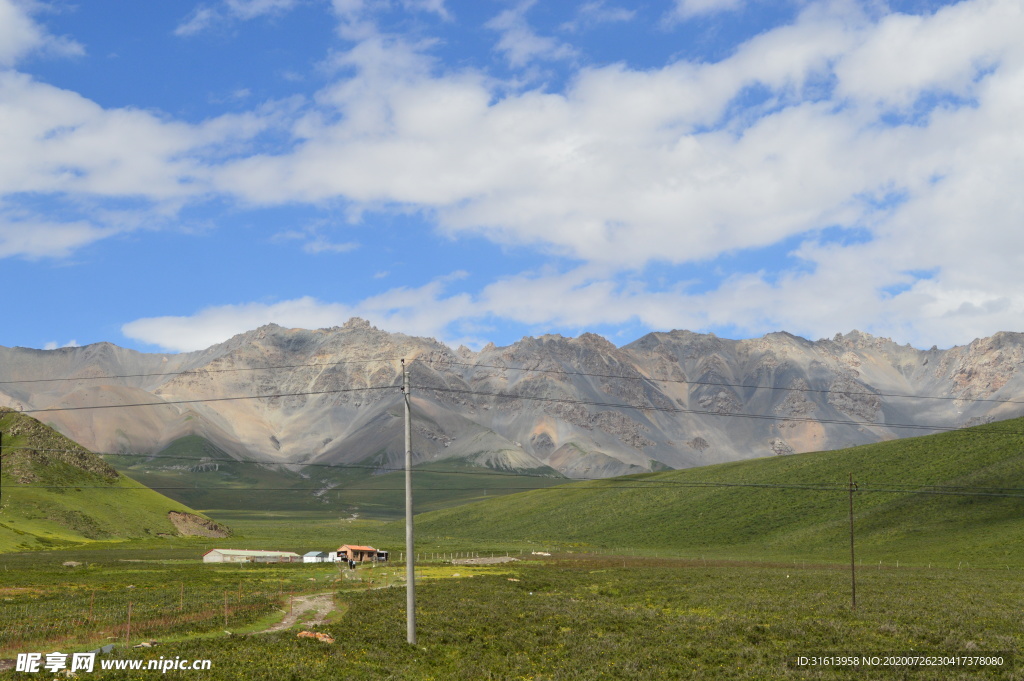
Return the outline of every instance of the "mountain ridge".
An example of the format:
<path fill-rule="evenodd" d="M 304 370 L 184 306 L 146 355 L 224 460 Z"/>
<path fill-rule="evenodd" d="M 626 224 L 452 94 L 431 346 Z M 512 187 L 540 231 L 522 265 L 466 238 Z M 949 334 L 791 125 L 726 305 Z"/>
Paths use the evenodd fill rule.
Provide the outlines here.
<path fill-rule="evenodd" d="M 417 464 L 460 459 L 499 469 L 549 468 L 570 478 L 602 477 L 865 444 L 922 432 L 900 426 L 961 427 L 1021 415 L 1024 398 L 1024 333 L 1004 332 L 945 350 L 921 350 L 855 330 L 816 342 L 781 331 L 739 341 L 685 330 L 656 331 L 621 346 L 588 331 L 574 338 L 553 334 L 524 338 L 510 345 L 456 350 L 434 339 L 387 332 L 355 317 L 341 326 L 307 331 L 266 324 L 203 350 L 183 354 L 141 353 L 108 343 L 48 351 L 0 347 L 0 405 L 24 409 L 64 409 L 44 413 L 50 424 L 96 451 L 139 453 L 155 457 L 179 438 L 198 435 L 236 459 L 300 468 L 306 464 L 353 465 L 372 460 L 383 468 L 399 466 L 403 455 L 399 358 L 407 358 L 413 389 L 415 457 Z M 72 409 L 97 404 L 121 408 Z"/>

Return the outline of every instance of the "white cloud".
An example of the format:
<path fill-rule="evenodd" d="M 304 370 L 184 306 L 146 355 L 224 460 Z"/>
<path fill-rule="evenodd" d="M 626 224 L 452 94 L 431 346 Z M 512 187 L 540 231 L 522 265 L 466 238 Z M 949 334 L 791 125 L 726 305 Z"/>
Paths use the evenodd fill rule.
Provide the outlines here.
<path fill-rule="evenodd" d="M 31 12 L 39 6 L 34 0 L 0 0 L 0 67 L 11 67 L 21 58 L 31 53 L 40 51 L 60 55 L 82 55 L 85 49 L 78 43 L 68 38 L 53 36 L 31 18 Z"/>
<path fill-rule="evenodd" d="M 188 18 L 175 28 L 174 34 L 180 37 L 185 37 L 195 35 L 204 31 L 222 20 L 222 15 L 211 7 L 205 6 L 200 6 L 195 8 Z"/>
<path fill-rule="evenodd" d="M 437 14 L 441 18 L 447 20 L 451 20 L 452 16 L 446 7 L 445 0 L 402 0 L 403 7 L 407 9 Z"/>
<path fill-rule="evenodd" d="M 872 19 L 847 3 L 809 5 L 794 23 L 759 34 L 719 63 L 679 62 L 644 71 L 619 64 L 582 70 L 565 92 L 513 91 L 474 72 L 437 73 L 432 62 L 410 45 L 379 39 L 366 41 L 343 57 L 356 73 L 320 94 L 324 115 L 306 122 L 294 153 L 227 164 L 216 180 L 220 187 L 253 202 L 320 201 L 341 196 L 357 205 L 416 207 L 437 216 L 439 228 L 448 235 L 481 234 L 496 242 L 527 245 L 615 271 L 638 270 L 653 261 L 685 264 L 770 245 L 831 226 L 861 227 L 875 246 L 838 248 L 837 253 L 867 254 L 856 268 L 827 249 L 805 248 L 813 274 L 749 275 L 724 284 L 719 295 L 627 297 L 622 309 L 648 301 L 651 319 L 670 319 L 658 305 L 691 305 L 693 322 L 736 325 L 745 314 L 769 324 L 810 330 L 842 319 L 799 292 L 802 287 L 834 286 L 844 297 L 843 313 L 875 328 L 896 326 L 914 294 L 935 301 L 920 326 L 946 338 L 960 338 L 950 314 L 1010 324 L 1016 303 L 994 304 L 1001 290 L 1020 285 L 1022 267 L 1006 254 L 1019 252 L 1024 145 L 1018 129 L 1024 89 L 1024 7 L 1011 0 L 964 1 L 918 18 L 888 13 Z M 616 285 L 593 280 L 568 291 L 586 307 L 588 298 Z M 917 269 L 937 272 L 899 295 L 885 293 Z M 528 3 L 503 14 L 496 27 L 509 31 L 522 21 Z M 760 302 L 757 308 L 727 304 L 734 293 Z M 788 313 L 787 294 L 814 314 Z M 546 318 L 583 320 L 567 311 Z M 523 320 L 546 317 L 524 308 Z M 995 270 L 1004 278 L 978 281 Z M 898 249 L 901 258 L 879 256 Z"/>
<path fill-rule="evenodd" d="M 631 21 L 636 16 L 636 10 L 630 10 L 620 7 L 606 5 L 605 0 L 595 0 L 583 4 L 578 9 L 574 19 L 562 25 L 562 29 L 570 31 L 576 31 L 599 24 Z"/>
<path fill-rule="evenodd" d="M 471 71 L 432 77 L 429 62 L 409 47 L 378 39 L 364 42 L 344 57 L 358 74 L 323 92 L 318 100 L 327 111 L 324 117 L 307 119 L 299 133 L 304 140 L 291 155 L 254 157 L 227 165 L 217 178 L 220 187 L 260 204 L 291 200 L 318 201 L 341 195 L 355 202 L 408 204 L 438 211 L 442 228 L 450 232 L 475 231 L 502 242 L 537 244 L 586 260 L 612 260 L 634 267 L 655 256 L 676 260 L 709 257 L 724 249 L 767 243 L 810 227 L 853 193 L 864 191 L 863 168 L 837 167 L 826 160 L 830 154 L 843 152 L 860 122 L 852 116 L 829 116 L 830 104 L 794 106 L 762 121 L 761 133 L 738 137 L 733 129 L 699 135 L 694 129 L 715 124 L 744 87 L 763 81 L 782 91 L 801 86 L 810 68 L 820 68 L 841 49 L 842 23 L 836 19 L 801 27 L 801 43 L 778 56 L 767 38 L 723 64 L 697 65 L 684 62 L 651 71 L 635 71 L 619 65 L 583 71 L 566 94 L 523 92 L 499 96 L 491 82 Z"/>
<path fill-rule="evenodd" d="M 0 206 L 0 258 L 13 257 L 22 257 L 30 259 L 66 257 L 82 247 L 117 234 L 124 230 L 114 227 L 99 227 L 86 221 L 80 221 L 61 223 L 49 221 L 39 216 Z"/>
<path fill-rule="evenodd" d="M 308 297 L 272 303 L 248 303 L 209 307 L 189 316 L 170 316 L 139 319 L 122 325 L 122 333 L 128 338 L 158 346 L 170 351 L 185 352 L 202 349 L 226 340 L 234 335 L 271 323 L 287 327 L 326 328 L 342 324 L 353 316 L 362 317 L 388 331 L 445 338 L 449 322 L 472 315 L 472 302 L 467 294 L 444 295 L 449 281 L 460 278 L 463 273 L 455 273 L 437 279 L 419 288 L 399 287 L 365 299 L 354 305 L 324 302 Z"/>
<path fill-rule="evenodd" d="M 869 32 L 864 33 L 860 44 L 845 54 L 836 67 L 838 96 L 851 98 L 861 102 L 906 108 L 923 95 L 946 93 L 968 98 L 975 90 L 979 73 L 997 67 L 1007 55 L 1007 49 L 1020 42 L 1020 30 L 1024 14 L 1024 7 L 1019 3 L 994 0 L 990 2 L 963 2 L 943 8 L 930 16 L 894 14 L 886 16 Z"/>
<path fill-rule="evenodd" d="M 353 241 L 337 243 L 324 234 L 325 224 L 319 223 L 300 229 L 287 230 L 272 236 L 272 241 L 297 241 L 302 242 L 302 250 L 306 253 L 315 255 L 322 253 L 346 253 L 359 248 L 360 244 Z"/>
<path fill-rule="evenodd" d="M 442 280 L 345 305 L 308 300 L 211 308 L 189 317 L 140 320 L 124 327 L 133 337 L 178 348 L 235 332 L 281 317 L 309 327 L 359 314 L 399 330 L 445 337 L 451 324 L 497 317 L 530 325 L 620 323 L 634 318 L 657 328 L 726 326 L 827 335 L 850 324 L 920 342 L 957 342 L 1019 324 L 1024 286 L 1022 218 L 1024 75 L 1024 8 L 1015 0 L 964 0 L 929 14 L 867 16 L 851 3 L 808 3 L 794 23 L 761 33 L 718 62 L 681 61 L 646 70 L 619 64 L 579 69 L 563 91 L 531 90 L 470 70 L 444 71 L 428 56 L 430 43 L 414 44 L 378 33 L 369 2 L 332 0 L 342 35 L 359 43 L 333 60 L 338 76 L 292 126 L 294 147 L 270 154 L 250 154 L 244 144 L 262 129 L 290 119 L 261 112 L 191 126 L 145 110 L 107 110 L 78 95 L 8 71 L 0 74 L 0 188 L 4 191 L 93 198 L 138 197 L 166 207 L 220 192 L 252 206 L 341 201 L 355 214 L 380 210 L 419 211 L 449 236 L 476 235 L 563 256 L 583 265 L 497 280 L 476 295 L 448 295 Z M 785 264 L 735 275 L 713 291 L 654 290 L 629 281 L 651 263 L 687 264 L 788 241 L 798 240 L 799 269 Z M 118 231 L 90 217 L 62 224 L 10 212 L 0 213 L 0 255 L 59 256 Z M 497 48 L 516 69 L 575 55 L 568 44 L 537 34 L 527 21 L 528 1 L 499 14 L 488 26 L 500 34 Z M 49 41 L 18 3 L 0 0 L 0 11 L 28 28 L 15 36 L 0 24 L 0 59 L 10 63 Z M 263 0 L 203 6 L 239 20 L 288 9 L 292 2 Z M 818 239 L 825 227 L 858 227 L 867 243 L 840 245 Z M 688 15 L 737 9 L 741 3 L 686 1 L 675 6 Z M 307 234 L 310 252 L 341 251 L 353 245 Z M 414 6 L 444 16 L 445 4 L 423 0 Z M 612 11 L 600 3 L 587 3 L 592 12 Z"/>
<path fill-rule="evenodd" d="M 37 82 L 24 74 L 0 71 L 0 119 L 5 123 L 0 129 L 0 187 L 4 193 L 21 192 L 76 192 L 100 196 L 138 196 L 156 200 L 178 198 L 204 192 L 203 179 L 209 172 L 204 162 L 218 144 L 257 133 L 263 125 L 256 116 L 226 116 L 197 126 L 167 120 L 155 114 L 135 109 L 105 109 L 76 93 Z"/>
<path fill-rule="evenodd" d="M 224 341 L 237 334 L 270 323 L 275 323 L 285 327 L 324 328 L 337 325 L 352 316 L 351 307 L 339 304 L 323 304 L 309 296 L 298 299 L 273 303 L 253 303 L 208 307 L 191 316 L 168 316 L 139 319 L 122 326 L 122 333 L 128 338 L 159 346 L 167 350 L 184 352 L 201 349 Z"/>
<path fill-rule="evenodd" d="M 303 251 L 310 254 L 329 253 L 346 253 L 359 248 L 358 242 L 345 242 L 341 243 L 331 242 L 322 236 L 318 236 L 304 244 Z"/>
<path fill-rule="evenodd" d="M 224 0 L 218 6 L 198 5 L 185 20 L 175 28 L 174 34 L 181 37 L 188 37 L 205 31 L 219 24 L 232 20 L 248 21 L 262 16 L 280 14 L 289 11 L 297 4 L 299 0 Z"/>
<path fill-rule="evenodd" d="M 500 33 L 500 38 L 495 49 L 504 54 L 513 68 L 520 68 L 535 60 L 560 60 L 572 58 L 577 53 L 573 47 L 552 37 L 538 35 L 526 20 L 526 14 L 537 0 L 523 0 L 514 7 L 503 11 L 484 25 Z"/>
<path fill-rule="evenodd" d="M 676 0 L 671 17 L 675 20 L 685 20 L 700 16 L 705 16 L 724 12 L 735 11 L 741 8 L 746 4 L 746 0 Z"/>
<path fill-rule="evenodd" d="M 266 128 L 279 113 L 271 108 L 257 114 L 227 115 L 194 125 L 176 122 L 156 113 L 134 109 L 106 109 L 76 93 L 39 82 L 26 75 L 10 70 L 0 72 L 0 195 L 0 257 L 65 257 L 86 244 L 137 228 L 139 224 L 162 225 L 185 201 L 208 194 L 209 163 Z M 19 196 L 47 197 L 53 205 L 73 205 L 77 218 L 57 218 L 18 209 Z M 126 198 L 141 204 L 132 213 L 119 206 Z"/>
<path fill-rule="evenodd" d="M 225 0 L 225 5 L 231 13 L 240 18 L 246 20 L 269 14 L 274 14 L 284 12 L 290 10 L 297 4 L 298 0 Z"/>
<path fill-rule="evenodd" d="M 54 350 L 60 348 L 75 347 L 79 347 L 79 343 L 73 339 L 64 344 L 59 344 L 55 341 L 47 342 L 42 349 L 47 350 Z"/>

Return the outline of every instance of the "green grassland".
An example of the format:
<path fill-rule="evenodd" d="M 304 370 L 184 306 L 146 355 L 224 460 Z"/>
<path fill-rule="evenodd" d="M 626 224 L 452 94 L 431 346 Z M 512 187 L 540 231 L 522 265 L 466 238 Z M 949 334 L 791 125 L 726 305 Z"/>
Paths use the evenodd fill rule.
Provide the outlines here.
<path fill-rule="evenodd" d="M 85 542 L 176 534 L 176 530 L 167 518 L 168 511 L 193 512 L 186 507 L 122 476 L 110 484 L 85 486 L 68 490 L 12 487 L 4 490 L 5 507 L 0 526 L 0 552 L 69 546 Z M 11 482 L 4 476 L 0 479 L 5 487 Z"/>
<path fill-rule="evenodd" d="M 272 564 L 202 564 L 200 550 L 137 549 L 89 549 L 4 555 L 0 591 L 0 653 L 59 645 L 75 650 L 112 641 L 124 642 L 131 633 L 130 643 L 155 637 L 167 639 L 223 630 L 226 625 L 234 631 L 277 611 L 290 594 L 333 591 L 340 572 L 334 565 Z M 128 603 L 133 608 L 132 629 L 128 630 Z M 80 563 L 75 567 L 64 567 L 66 560 Z"/>
<path fill-rule="evenodd" d="M 518 546 L 535 543 L 566 548 L 620 548 L 760 560 L 810 560 L 832 562 L 849 559 L 849 512 L 848 477 L 851 472 L 859 488 L 854 497 L 857 552 L 862 562 L 960 565 L 1023 566 L 1024 555 L 1024 420 L 1019 419 L 942 434 L 887 442 L 843 450 L 758 459 L 690 469 L 563 485 L 424 514 L 416 519 L 420 537 L 458 540 L 481 537 Z M 985 496 L 956 496 L 965 492 Z"/>
<path fill-rule="evenodd" d="M 445 579 L 425 579 L 417 586 L 417 645 L 405 643 L 405 590 L 400 587 L 373 589 L 339 585 L 336 597 L 346 615 L 317 629 L 335 637 L 333 645 L 296 637 L 295 630 L 254 636 L 222 636 L 173 641 L 147 651 L 118 649 L 112 658 L 211 659 L 212 667 L 201 678 L 221 680 L 434 679 L 968 679 L 1024 679 L 1019 657 L 1024 637 L 1018 615 L 1024 594 L 1020 571 L 925 569 L 867 569 L 860 575 L 858 609 L 849 607 L 848 574 L 840 570 L 674 560 L 565 557 L 541 563 L 532 561 Z M 799 655 L 892 655 L 904 653 L 947 655 L 1002 654 L 1003 666 L 984 669 L 920 668 L 805 668 L 795 664 Z M 90 676 L 107 679 L 140 679 L 139 672 L 97 672 Z M 199 678 L 197 672 L 171 672 L 167 679 Z"/>
<path fill-rule="evenodd" d="M 208 636 L 212 633 L 257 631 L 281 619 L 292 597 L 305 594 L 348 593 L 402 584 L 405 576 L 401 565 L 366 565 L 350 571 L 344 564 L 266 564 L 202 564 L 201 557 L 207 547 L 198 545 L 173 547 L 152 542 L 128 542 L 114 545 L 6 554 L 0 560 L 0 657 L 37 648 L 79 650 L 114 641 L 122 645 L 157 638 L 165 642 Z M 418 578 L 436 579 L 474 575 L 484 568 L 454 567 L 437 560 L 417 568 Z"/>
<path fill-rule="evenodd" d="M 0 413 L 0 431 L 4 432 L 2 465 L 0 469 L 0 489 L 3 493 L 0 505 L 0 552 L 40 549 L 99 541 L 176 535 L 177 531 L 168 518 L 169 511 L 193 512 L 190 508 L 149 489 L 137 482 L 118 473 L 98 457 L 34 419 L 8 411 Z"/>
<path fill-rule="evenodd" d="M 208 513 L 236 530 L 228 540 L 152 536 L 64 549 L 0 554 L 0 648 L 6 653 L 47 651 L 124 638 L 127 602 L 138 603 L 138 635 L 164 643 L 153 650 L 118 648 L 113 657 L 212 659 L 209 679 L 580 679 L 1024 679 L 1024 625 L 1019 617 L 1024 600 L 1024 421 L 1016 420 L 938 435 L 862 447 L 555 486 L 424 513 L 416 518 L 418 566 L 418 644 L 405 643 L 403 565 L 346 572 L 333 565 L 202 565 L 199 556 L 209 548 L 274 548 L 302 552 L 350 543 L 370 544 L 397 553 L 404 549 L 403 524 L 330 509 L 219 509 Z M 999 668 L 803 668 L 795 664 L 796 655 L 895 655 L 910 653 L 949 655 L 1001 654 L 1006 662 Z M 295 637 L 295 631 L 242 636 L 283 615 L 287 593 L 319 593 L 334 592 L 339 613 L 319 629 L 335 637 L 334 645 Z M 522 561 L 486 569 L 449 565 L 445 554 L 489 551 L 523 556 Z M 851 471 L 860 488 L 854 495 L 857 561 L 857 609 L 851 608 L 848 477 Z M 421 488 L 434 485 L 441 505 L 452 488 L 476 484 L 453 471 L 416 471 Z M 139 672 L 95 672 L 95 678 L 136 679 Z M 364 493 L 382 494 L 378 476 L 365 478 Z M 552 558 L 531 557 L 531 549 L 560 551 Z M 170 672 L 168 678 L 195 679 L 198 672 Z M 508 478 L 506 492 L 524 485 L 521 478 Z M 83 563 L 79 568 L 60 567 L 68 559 Z M 90 604 L 103 614 L 84 617 Z M 230 623 L 222 624 L 225 599 Z M 971 492 L 966 496 L 923 492 Z"/>
<path fill-rule="evenodd" d="M 404 515 L 404 472 L 380 473 L 374 469 L 379 465 L 379 456 L 371 457 L 361 465 L 350 467 L 311 466 L 299 473 L 282 467 L 235 460 L 201 436 L 190 435 L 179 439 L 155 456 L 143 459 L 136 455 L 107 455 L 106 460 L 121 472 L 194 508 L 212 509 L 329 512 L 375 518 L 395 518 Z M 460 460 L 446 460 L 417 466 L 414 487 L 418 511 L 436 510 L 485 498 L 517 492 L 525 485 L 532 487 L 558 484 L 566 480 L 551 469 L 520 472 L 528 477 L 519 477 L 506 471 L 495 471 Z M 204 460 L 217 465 L 199 466 Z M 273 490 L 262 494 L 260 489 Z"/>

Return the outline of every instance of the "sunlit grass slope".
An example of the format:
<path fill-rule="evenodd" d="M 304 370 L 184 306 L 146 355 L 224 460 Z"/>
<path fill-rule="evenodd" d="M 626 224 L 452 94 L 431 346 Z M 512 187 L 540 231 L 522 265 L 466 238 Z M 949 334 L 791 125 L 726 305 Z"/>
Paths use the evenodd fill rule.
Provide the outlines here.
<path fill-rule="evenodd" d="M 851 472 L 859 488 L 854 497 L 857 554 L 862 564 L 931 563 L 1004 566 L 1024 564 L 1024 418 L 951 432 L 840 450 L 743 461 L 707 467 L 562 485 L 429 513 L 417 517 L 416 534 L 423 538 L 469 538 L 518 543 L 532 542 L 571 549 L 625 547 L 684 554 L 784 560 L 849 560 L 849 496 L 846 486 Z M 956 496 L 955 492 L 970 492 L 980 496 Z"/>
<path fill-rule="evenodd" d="M 3 454 L 0 478 L 2 497 L 0 501 L 0 551 L 20 551 L 71 545 L 96 540 L 120 539 L 178 534 L 168 518 L 169 511 L 192 512 L 190 508 L 149 489 L 137 482 L 119 474 L 97 456 L 32 418 L 8 411 L 0 411 L 0 430 L 3 434 Z"/>

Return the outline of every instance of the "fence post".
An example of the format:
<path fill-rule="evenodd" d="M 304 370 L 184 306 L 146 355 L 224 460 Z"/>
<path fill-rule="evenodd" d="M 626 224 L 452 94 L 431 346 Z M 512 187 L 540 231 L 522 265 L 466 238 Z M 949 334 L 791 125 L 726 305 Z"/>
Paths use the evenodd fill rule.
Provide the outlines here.
<path fill-rule="evenodd" d="M 128 604 L 127 615 L 127 625 L 126 638 L 125 642 L 127 646 L 130 641 L 131 629 L 131 625 L 132 603 L 130 600 Z"/>

